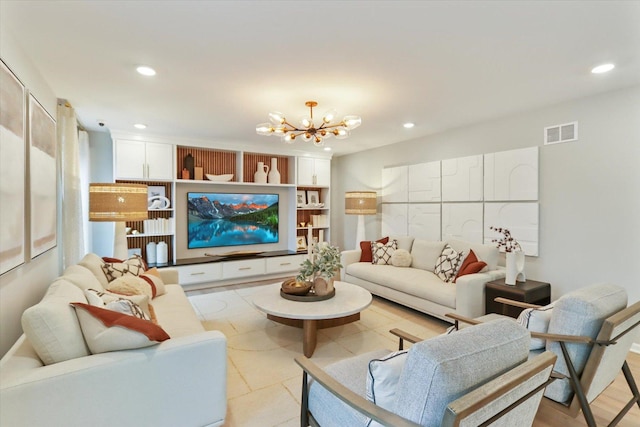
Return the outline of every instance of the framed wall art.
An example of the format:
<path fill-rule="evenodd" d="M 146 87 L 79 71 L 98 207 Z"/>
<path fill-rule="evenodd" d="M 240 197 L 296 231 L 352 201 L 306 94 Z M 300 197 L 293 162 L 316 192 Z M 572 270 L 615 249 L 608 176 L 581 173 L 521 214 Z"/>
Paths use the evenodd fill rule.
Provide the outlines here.
<path fill-rule="evenodd" d="M 315 191 L 310 190 L 306 192 L 307 200 L 307 204 L 312 206 L 317 205 L 320 203 L 319 194 L 319 192 L 314 190 Z"/>
<path fill-rule="evenodd" d="M 26 149 L 25 128 L 26 118 L 25 87 L 4 63 L 0 60 L 0 207 L 0 275 L 24 263 L 25 259 L 25 176 L 26 166 L 25 153 Z"/>
<path fill-rule="evenodd" d="M 306 196 L 306 192 L 303 190 L 297 190 L 296 195 L 296 199 L 297 207 L 303 207 L 307 205 Z"/>
<path fill-rule="evenodd" d="M 31 259 L 56 246 L 57 242 L 56 230 L 57 224 L 57 185 L 56 156 L 56 124 L 54 120 L 32 94 L 29 94 L 29 110 L 30 182 L 31 220 Z"/>

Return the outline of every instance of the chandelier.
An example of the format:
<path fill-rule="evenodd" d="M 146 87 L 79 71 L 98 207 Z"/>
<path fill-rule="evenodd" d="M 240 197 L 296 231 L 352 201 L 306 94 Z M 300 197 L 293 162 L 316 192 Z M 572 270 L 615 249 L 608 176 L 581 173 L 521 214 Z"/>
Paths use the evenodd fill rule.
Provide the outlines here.
<path fill-rule="evenodd" d="M 270 123 L 264 123 L 256 125 L 256 130 L 257 134 L 266 136 L 273 135 L 280 136 L 285 143 L 293 143 L 299 136 L 305 141 L 313 141 L 314 146 L 322 146 L 325 140 L 333 135 L 338 139 L 345 139 L 350 135 L 350 131 L 361 125 L 361 117 L 353 115 L 345 116 L 340 122 L 332 123 L 337 113 L 335 110 L 330 110 L 322 117 L 321 122 L 318 126 L 314 123 L 313 108 L 317 106 L 317 101 L 308 101 L 304 104 L 310 109 L 310 115 L 301 118 L 299 127 L 288 122 L 284 115 L 279 112 L 273 112 L 269 113 Z"/>

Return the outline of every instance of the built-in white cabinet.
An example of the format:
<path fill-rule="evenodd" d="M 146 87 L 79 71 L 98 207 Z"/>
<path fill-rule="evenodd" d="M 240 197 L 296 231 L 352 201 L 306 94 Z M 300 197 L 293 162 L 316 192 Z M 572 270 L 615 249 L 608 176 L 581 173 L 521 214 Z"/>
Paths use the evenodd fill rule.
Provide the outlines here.
<path fill-rule="evenodd" d="M 194 285 L 207 284 L 206 286 L 223 286 L 232 283 L 237 283 L 237 279 L 251 280 L 277 278 L 288 276 L 295 276 L 306 255 L 293 255 L 266 257 L 260 257 L 248 259 L 222 261 L 184 265 L 174 267 L 178 272 L 179 284 L 190 287 Z"/>
<path fill-rule="evenodd" d="M 280 194 L 282 205 L 288 207 L 286 212 L 280 212 L 281 228 L 286 227 L 285 239 L 286 247 L 279 246 L 276 251 L 302 252 L 300 245 L 304 242 L 305 255 L 307 240 L 330 241 L 330 193 L 331 159 L 327 158 L 251 152 L 143 141 L 136 140 L 135 136 L 114 137 L 114 173 L 116 181 L 141 183 L 154 187 L 161 187 L 162 192 L 170 201 L 169 209 L 149 210 L 149 219 L 181 219 L 176 213 L 176 195 L 185 193 L 190 185 L 199 190 L 211 184 L 212 191 L 242 192 L 245 185 L 255 192 L 258 186 L 266 192 L 276 191 Z M 168 246 L 168 266 L 177 266 L 180 284 L 193 285 L 220 286 L 249 278 L 281 278 L 287 275 L 295 275 L 304 259 L 304 254 L 209 262 L 189 264 L 190 259 L 198 258 L 203 255 L 186 249 L 179 240 L 186 231 L 186 224 L 175 224 L 174 232 L 165 235 L 151 234 L 143 222 L 130 221 L 126 225 L 137 232 L 128 237 L 128 248 L 146 258 L 146 248 L 149 242 L 165 242 Z M 274 161 L 281 176 L 279 184 L 255 182 L 255 170 L 260 163 L 273 167 Z M 189 155 L 194 158 L 195 174 L 188 179 L 182 179 L 183 159 Z M 232 176 L 230 181 L 208 180 L 207 175 L 221 176 L 228 174 Z M 303 199 L 303 203 L 295 203 L 299 196 Z M 279 187 L 273 190 L 268 187 Z"/>
<path fill-rule="evenodd" d="M 330 159 L 325 159 L 305 157 L 298 157 L 297 184 L 299 186 L 330 186 L 330 175 L 331 163 Z"/>
<path fill-rule="evenodd" d="M 115 179 L 164 180 L 173 180 L 173 145 L 167 144 L 128 140 L 117 140 L 114 142 L 115 148 Z"/>

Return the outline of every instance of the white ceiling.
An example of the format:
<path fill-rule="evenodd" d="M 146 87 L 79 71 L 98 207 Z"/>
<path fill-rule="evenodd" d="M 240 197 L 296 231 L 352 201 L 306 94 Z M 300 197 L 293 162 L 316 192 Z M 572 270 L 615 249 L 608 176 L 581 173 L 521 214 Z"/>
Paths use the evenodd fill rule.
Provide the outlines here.
<path fill-rule="evenodd" d="M 317 115 L 335 107 L 339 116 L 350 114 L 362 115 L 363 124 L 347 140 L 328 140 L 335 156 L 415 138 L 567 100 L 640 84 L 640 1 L 478 1 L 472 2 L 432 1 L 0 1 L 0 18 L 59 98 L 69 99 L 84 126 L 95 131 L 101 119 L 112 132 L 120 131 L 229 144 L 254 145 L 272 151 L 284 148 L 278 138 L 255 135 L 255 124 L 267 121 L 267 112 L 278 110 L 294 120 L 307 113 L 304 101 L 318 100 Z M 615 70 L 605 75 L 591 75 L 590 68 L 604 62 L 615 62 Z M 158 76 L 146 79 L 133 71 L 140 63 L 154 67 Z M 317 151 L 310 143 L 296 142 L 296 148 Z M 149 128 L 137 132 L 131 125 L 142 122 Z M 401 125 L 410 120 L 417 125 L 408 131 Z"/>

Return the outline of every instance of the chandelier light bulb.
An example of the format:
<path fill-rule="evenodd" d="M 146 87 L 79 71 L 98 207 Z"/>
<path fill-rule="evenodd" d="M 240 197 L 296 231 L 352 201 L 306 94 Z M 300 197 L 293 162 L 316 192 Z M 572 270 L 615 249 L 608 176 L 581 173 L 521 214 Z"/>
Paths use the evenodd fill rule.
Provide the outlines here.
<path fill-rule="evenodd" d="M 270 123 L 263 123 L 256 126 L 256 133 L 260 135 L 267 136 L 271 134 L 274 130 L 271 125 Z"/>
<path fill-rule="evenodd" d="M 300 119 L 300 123 L 301 123 L 303 128 L 309 128 L 313 126 L 313 122 L 311 118 L 307 116 L 305 116 Z"/>
<path fill-rule="evenodd" d="M 287 133 L 282 139 L 284 143 L 290 144 L 294 142 L 295 136 L 290 133 Z"/>
<path fill-rule="evenodd" d="M 336 110 L 334 109 L 330 109 L 332 110 L 327 111 L 323 117 L 323 122 L 327 124 L 334 120 L 337 114 Z"/>
<path fill-rule="evenodd" d="M 359 116 L 351 115 L 349 116 L 345 116 L 343 120 L 347 129 L 351 130 L 356 128 L 360 126 L 361 124 L 361 119 Z"/>
<path fill-rule="evenodd" d="M 319 147 L 324 145 L 324 142 L 322 138 L 316 136 L 314 139 L 313 144 L 314 146 Z"/>
<path fill-rule="evenodd" d="M 273 132 L 275 135 L 282 136 L 285 134 L 285 130 L 284 126 L 278 126 L 274 128 L 273 127 Z"/>
<path fill-rule="evenodd" d="M 278 125 L 284 124 L 286 120 L 283 113 L 277 112 L 273 112 L 269 113 L 269 118 L 271 122 L 272 123 Z"/>
<path fill-rule="evenodd" d="M 312 137 L 311 133 L 305 132 L 302 137 L 305 142 L 311 141 Z"/>
<path fill-rule="evenodd" d="M 348 129 L 342 128 L 338 129 L 337 128 L 337 133 L 335 133 L 337 139 L 344 139 L 348 137 L 350 133 Z"/>

